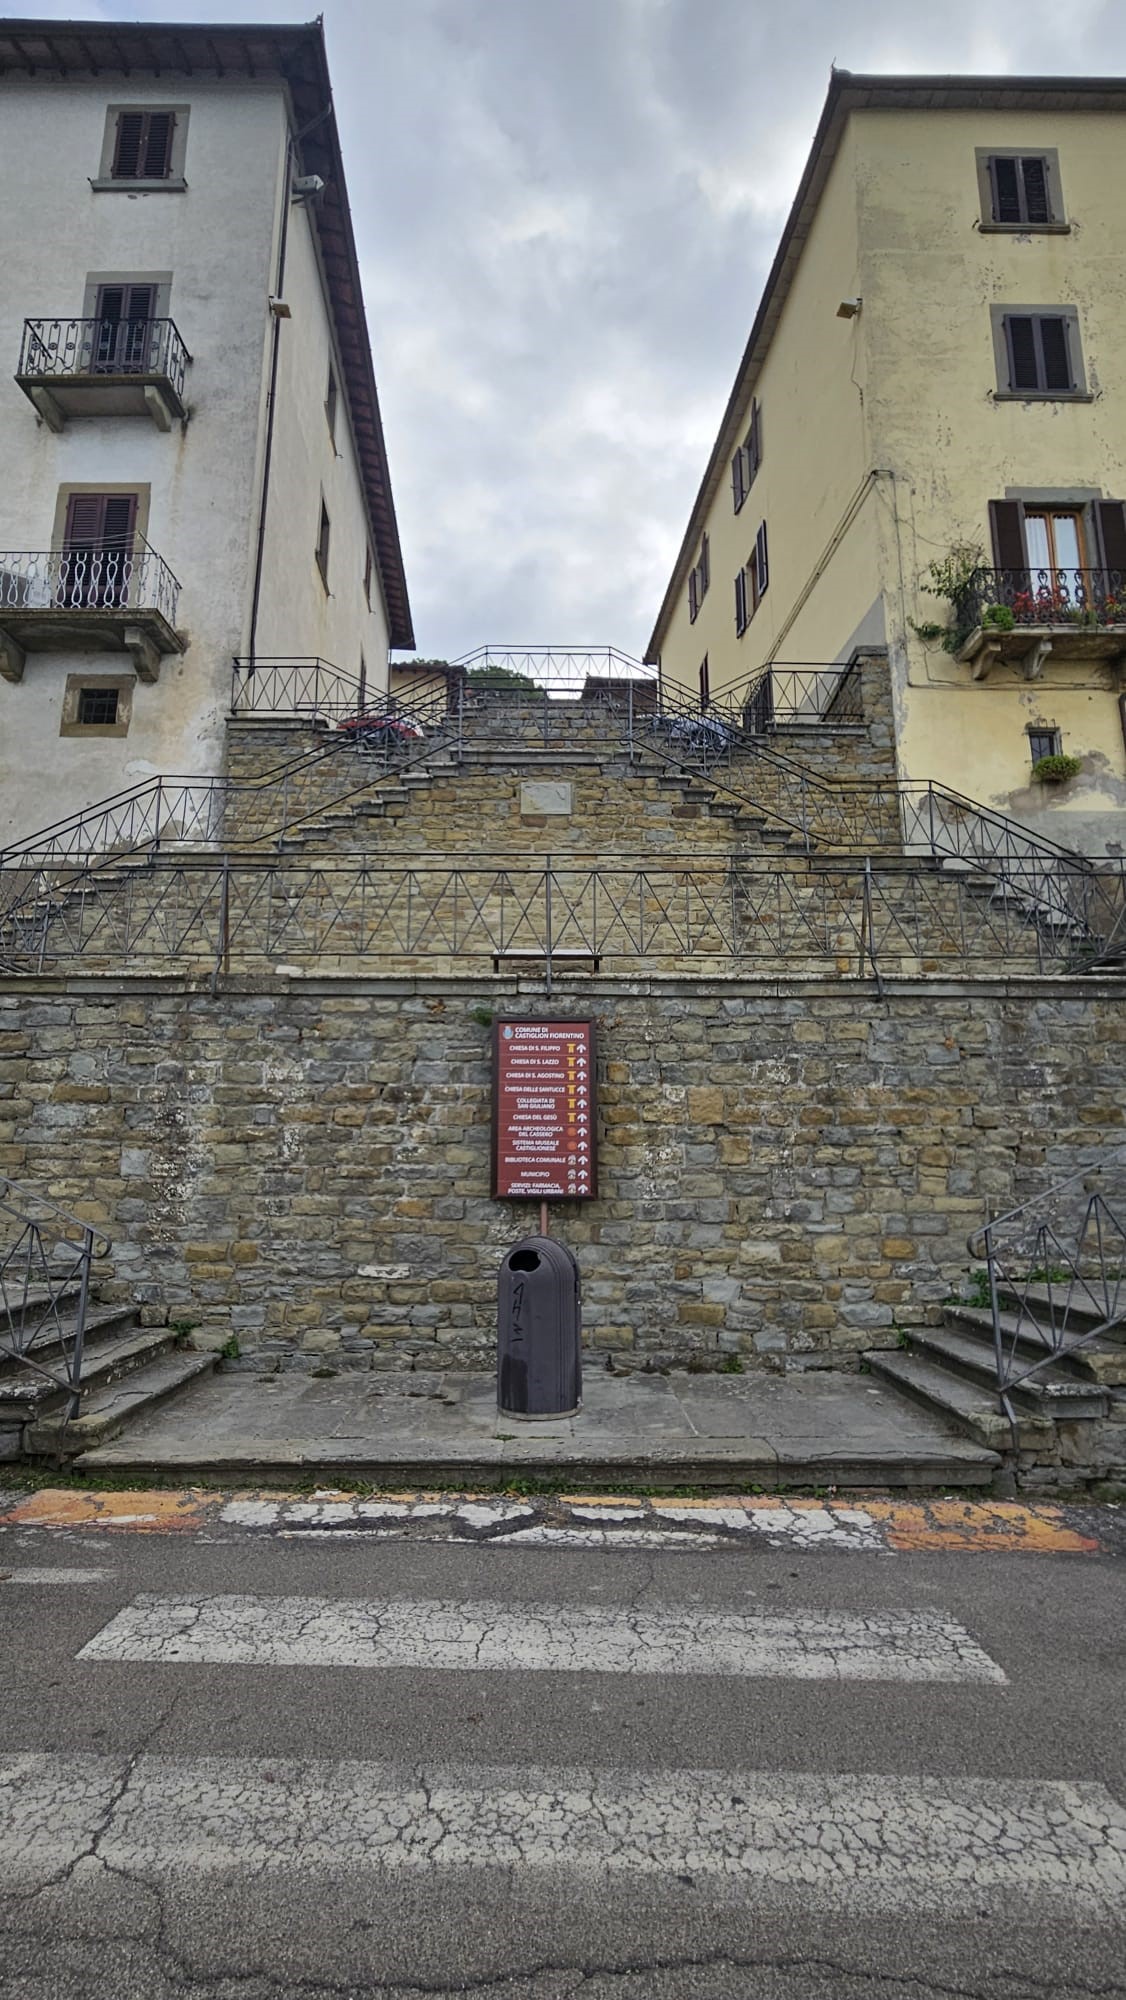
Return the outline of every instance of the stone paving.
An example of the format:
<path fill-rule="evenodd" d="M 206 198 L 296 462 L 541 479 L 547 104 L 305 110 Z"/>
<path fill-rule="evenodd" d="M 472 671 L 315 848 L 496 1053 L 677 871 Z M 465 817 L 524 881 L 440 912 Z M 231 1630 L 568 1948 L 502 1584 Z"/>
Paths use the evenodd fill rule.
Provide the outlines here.
<path fill-rule="evenodd" d="M 151 1470 L 249 1476 L 307 1469 L 439 1481 L 584 1473 L 636 1484 L 907 1486 L 952 1487 L 990 1482 L 999 1463 L 996 1455 L 947 1430 L 940 1421 L 864 1375 L 817 1371 L 801 1375 L 697 1376 L 684 1372 L 620 1377 L 589 1367 L 584 1378 L 584 1406 L 576 1417 L 529 1422 L 497 1413 L 494 1378 L 488 1373 L 342 1374 L 337 1375 L 218 1373 L 136 1423 L 121 1438 L 84 1454 L 78 1467 L 94 1472 Z"/>

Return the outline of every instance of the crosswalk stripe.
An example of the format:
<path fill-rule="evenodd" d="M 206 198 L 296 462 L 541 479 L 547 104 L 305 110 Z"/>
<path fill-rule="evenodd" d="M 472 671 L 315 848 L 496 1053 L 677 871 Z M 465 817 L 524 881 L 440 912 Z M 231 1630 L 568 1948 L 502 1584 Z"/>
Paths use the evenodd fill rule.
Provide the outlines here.
<path fill-rule="evenodd" d="M 693 1674 L 828 1680 L 1004 1683 L 1005 1673 L 959 1624 L 936 1611 L 727 1613 L 669 1604 L 644 1611 L 593 1604 L 555 1605 L 228 1595 L 175 1596 L 145 1593 L 136 1597 L 82 1648 L 77 1658 L 88 1661 L 515 1671 L 591 1671 L 621 1674 Z"/>
<path fill-rule="evenodd" d="M 643 1874 L 689 1875 L 697 1884 L 753 1902 L 783 1899 L 858 1914 L 902 1911 L 976 1915 L 1000 1899 L 1016 1899 L 1034 1921 L 1070 1912 L 1106 1919 L 1126 1912 L 1126 1813 L 1099 1783 L 704 1771 L 654 1773 L 474 1766 L 415 1769 L 355 1761 L 140 1757 L 28 1753 L 0 1758 L 0 1862 L 8 1885 L 36 1883 L 88 1853 L 107 1867 L 145 1875 L 238 1868 L 375 1870 L 505 1866 L 555 1869 L 600 1880 Z"/>

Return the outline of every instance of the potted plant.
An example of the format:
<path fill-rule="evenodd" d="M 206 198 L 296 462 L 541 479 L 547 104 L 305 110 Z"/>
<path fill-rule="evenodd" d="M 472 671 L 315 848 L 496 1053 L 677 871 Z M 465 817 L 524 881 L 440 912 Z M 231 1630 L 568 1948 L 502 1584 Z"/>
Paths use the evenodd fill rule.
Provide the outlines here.
<path fill-rule="evenodd" d="M 1080 758 L 1067 754 L 1057 753 L 1042 757 L 1033 765 L 1032 776 L 1037 782 L 1048 784 L 1061 784 L 1078 774 L 1082 767 Z"/>

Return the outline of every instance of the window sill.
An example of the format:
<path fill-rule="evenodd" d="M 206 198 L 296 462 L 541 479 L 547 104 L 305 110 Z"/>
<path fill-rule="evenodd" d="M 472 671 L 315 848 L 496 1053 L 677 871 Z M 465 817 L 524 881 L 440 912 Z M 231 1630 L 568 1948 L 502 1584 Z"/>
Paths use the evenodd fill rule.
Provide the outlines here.
<path fill-rule="evenodd" d="M 116 192 L 130 194 L 146 193 L 182 192 L 187 191 L 188 185 L 183 177 L 172 177 L 160 179 L 135 179 L 100 177 L 90 179 L 89 184 L 92 192 Z"/>
<path fill-rule="evenodd" d="M 977 224 L 979 233 L 1015 235 L 1066 234 L 1071 232 L 1070 222 L 1026 223 L 1006 223 L 989 220 L 980 220 Z"/>
<path fill-rule="evenodd" d="M 1006 391 L 994 390 L 991 398 L 996 402 L 1011 402 L 1026 403 L 1030 402 L 1051 403 L 1059 402 L 1076 403 L 1091 403 L 1095 400 L 1094 393 L 1085 391 L 1047 391 L 1013 390 Z"/>

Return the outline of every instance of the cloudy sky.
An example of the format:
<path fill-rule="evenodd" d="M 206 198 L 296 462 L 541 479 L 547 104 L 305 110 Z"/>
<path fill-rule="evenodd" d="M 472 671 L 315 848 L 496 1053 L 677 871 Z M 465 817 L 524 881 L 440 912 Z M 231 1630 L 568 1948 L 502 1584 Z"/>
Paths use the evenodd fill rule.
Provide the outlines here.
<path fill-rule="evenodd" d="M 858 70 L 1126 73 L 1126 7 L 1121 0 L 1055 0 L 891 0 L 324 0 L 327 38 L 419 650 L 451 657 L 482 643 L 610 643 L 639 655 L 647 639 L 824 96 L 831 64 Z M 62 0 L 0 11 L 62 18 L 297 21 L 311 16 L 316 1 Z"/>

